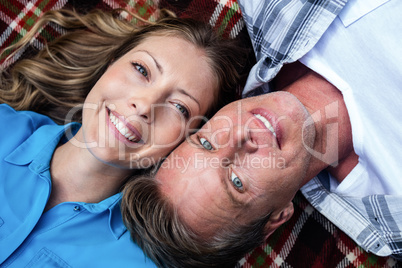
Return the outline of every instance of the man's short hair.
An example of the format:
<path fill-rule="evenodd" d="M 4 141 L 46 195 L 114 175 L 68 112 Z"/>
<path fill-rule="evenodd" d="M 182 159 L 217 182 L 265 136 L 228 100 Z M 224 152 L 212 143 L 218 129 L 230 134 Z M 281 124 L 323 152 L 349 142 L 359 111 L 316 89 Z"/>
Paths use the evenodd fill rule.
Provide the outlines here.
<path fill-rule="evenodd" d="M 264 242 L 264 227 L 268 221 L 269 214 L 247 225 L 241 225 L 234 222 L 217 231 L 213 237 L 205 239 L 199 236 L 183 223 L 177 211 L 160 191 L 159 182 L 150 176 L 145 175 L 131 180 L 125 184 L 121 206 L 123 219 L 133 239 L 156 264 L 161 267 L 228 267 L 233 268 L 240 259 L 247 253 Z"/>

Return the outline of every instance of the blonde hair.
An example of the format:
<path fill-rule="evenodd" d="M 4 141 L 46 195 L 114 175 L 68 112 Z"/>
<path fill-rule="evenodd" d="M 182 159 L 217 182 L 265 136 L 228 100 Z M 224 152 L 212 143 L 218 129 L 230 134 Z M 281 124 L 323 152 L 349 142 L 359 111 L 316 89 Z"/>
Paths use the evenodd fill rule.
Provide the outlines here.
<path fill-rule="evenodd" d="M 136 46 L 146 38 L 152 35 L 165 35 L 181 37 L 198 47 L 204 49 L 209 59 L 209 63 L 217 80 L 217 95 L 214 102 L 210 106 L 207 116 L 212 115 L 216 110 L 240 96 L 239 72 L 243 67 L 244 51 L 234 41 L 224 40 L 206 24 L 190 19 L 182 19 L 174 17 L 170 12 L 162 12 L 161 19 L 153 23 L 145 22 L 140 25 L 133 24 L 118 17 L 120 10 L 109 12 L 95 10 L 85 15 L 81 15 L 69 10 L 47 11 L 38 21 L 29 33 L 16 44 L 10 47 L 16 53 L 22 50 L 42 27 L 48 23 L 54 23 L 64 28 L 67 33 L 48 44 L 35 55 L 21 60 L 1 73 L 0 102 L 6 103 L 18 110 L 30 110 L 47 115 L 58 123 L 64 123 L 66 116 L 71 109 L 83 104 L 87 95 L 98 79 L 102 76 L 110 62 L 119 58 Z M 80 113 L 76 113 L 75 121 L 81 121 Z"/>

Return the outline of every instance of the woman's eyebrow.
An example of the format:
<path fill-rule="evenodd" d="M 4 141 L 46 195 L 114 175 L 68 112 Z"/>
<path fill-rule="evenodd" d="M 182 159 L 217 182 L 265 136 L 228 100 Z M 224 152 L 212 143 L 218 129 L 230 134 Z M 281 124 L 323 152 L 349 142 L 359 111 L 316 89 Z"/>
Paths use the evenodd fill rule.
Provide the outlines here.
<path fill-rule="evenodd" d="M 163 69 L 161 65 L 159 63 L 153 56 L 151 53 L 146 50 L 138 50 L 139 52 L 143 52 L 149 55 L 153 60 L 157 68 L 162 75 L 163 73 Z"/>
<path fill-rule="evenodd" d="M 163 68 L 159 63 L 153 56 L 149 51 L 145 50 L 138 50 L 139 52 L 143 52 L 149 55 L 153 60 L 157 68 L 162 75 L 163 73 Z M 199 101 L 193 96 L 191 95 L 183 89 L 178 89 L 179 92 L 187 96 L 197 103 L 197 104 L 200 110 L 200 107 L 201 109 Z"/>
<path fill-rule="evenodd" d="M 178 89 L 179 92 L 187 96 L 197 103 L 197 104 L 200 110 L 200 104 L 198 100 L 183 89 Z"/>

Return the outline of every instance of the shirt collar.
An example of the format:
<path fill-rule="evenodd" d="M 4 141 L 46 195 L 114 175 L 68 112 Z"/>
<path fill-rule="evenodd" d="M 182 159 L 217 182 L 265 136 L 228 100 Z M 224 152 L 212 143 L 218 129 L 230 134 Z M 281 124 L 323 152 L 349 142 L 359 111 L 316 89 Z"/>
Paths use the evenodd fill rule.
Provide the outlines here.
<path fill-rule="evenodd" d="M 109 226 L 110 230 L 116 239 L 118 240 L 127 230 L 123 222 L 120 207 L 120 203 L 122 196 L 121 192 L 114 195 L 96 204 L 92 203 L 82 203 L 83 207 L 92 213 L 100 213 L 109 210 Z"/>
<path fill-rule="evenodd" d="M 39 128 L 24 142 L 5 158 L 6 161 L 15 165 L 26 165 L 30 164 L 30 169 L 38 174 L 48 169 L 49 169 L 49 164 L 55 149 L 60 142 L 66 142 L 67 140 L 65 133 L 75 135 L 82 124 L 76 123 L 71 123 L 63 126 L 57 125 L 45 125 Z M 118 193 L 98 203 L 81 203 L 81 205 L 91 213 L 101 213 L 109 209 L 109 228 L 115 238 L 119 239 L 127 230 L 123 223 L 120 208 L 121 193 Z"/>
<path fill-rule="evenodd" d="M 39 169 L 44 169 L 48 168 L 55 149 L 64 136 L 65 133 L 71 131 L 72 133 L 76 133 L 80 127 L 80 123 L 71 123 L 64 126 L 56 125 L 45 125 L 39 128 L 24 142 L 5 158 L 6 161 L 12 164 L 19 165 L 26 165 L 32 162 L 32 166 L 39 171 L 42 171 Z"/>

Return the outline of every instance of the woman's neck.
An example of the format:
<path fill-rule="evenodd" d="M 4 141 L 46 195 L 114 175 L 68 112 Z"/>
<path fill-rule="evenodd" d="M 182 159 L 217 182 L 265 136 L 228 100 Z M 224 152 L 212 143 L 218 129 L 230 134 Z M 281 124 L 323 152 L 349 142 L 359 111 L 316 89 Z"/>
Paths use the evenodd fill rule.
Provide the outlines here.
<path fill-rule="evenodd" d="M 132 174 L 132 170 L 115 167 L 108 165 L 97 159 L 91 153 L 87 148 L 80 148 L 71 142 L 68 142 L 56 148 L 50 166 L 50 170 L 52 181 L 52 191 L 46 209 L 47 210 L 62 202 L 76 202 L 97 203 L 117 193 L 120 189 L 128 175 Z M 80 130 L 76 135 L 80 135 Z"/>

